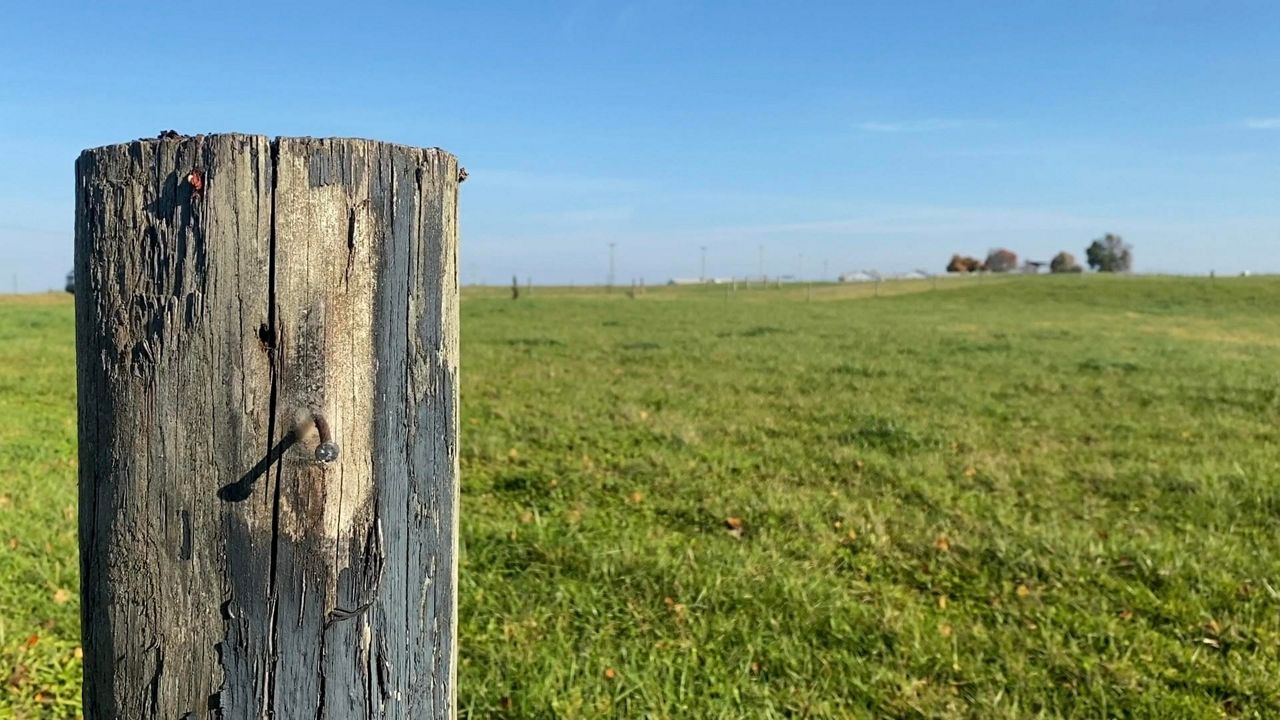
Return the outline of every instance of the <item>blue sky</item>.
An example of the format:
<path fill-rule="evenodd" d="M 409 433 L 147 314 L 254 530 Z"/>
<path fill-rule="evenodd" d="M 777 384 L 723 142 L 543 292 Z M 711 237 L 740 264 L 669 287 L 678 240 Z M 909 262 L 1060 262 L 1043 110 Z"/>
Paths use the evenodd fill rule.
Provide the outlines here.
<path fill-rule="evenodd" d="M 71 264 L 74 159 L 81 149 L 176 129 L 185 133 L 239 131 L 278 135 L 356 136 L 447 148 L 472 174 L 462 189 L 463 282 L 508 282 L 513 272 L 538 282 L 603 282 L 610 242 L 616 242 L 619 282 L 698 275 L 700 246 L 707 246 L 709 274 L 755 274 L 761 246 L 768 272 L 815 276 L 856 268 L 940 270 L 952 252 L 979 254 L 1002 245 L 1038 260 L 1064 248 L 1077 253 L 1103 232 L 1118 232 L 1134 245 L 1137 270 L 1171 272 L 1280 272 L 1280 4 L 1259 2 L 648 2 L 392 4 L 13 3 L 0 24 L 0 291 L 56 287 Z"/>

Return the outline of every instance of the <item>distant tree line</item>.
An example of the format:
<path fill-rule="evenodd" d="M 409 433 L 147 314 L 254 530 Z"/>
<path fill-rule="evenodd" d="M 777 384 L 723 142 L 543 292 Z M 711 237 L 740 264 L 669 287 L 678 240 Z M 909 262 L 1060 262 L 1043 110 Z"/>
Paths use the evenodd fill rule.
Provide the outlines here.
<path fill-rule="evenodd" d="M 1101 272 L 1126 272 L 1131 269 L 1133 259 L 1132 246 L 1124 242 L 1119 235 L 1108 233 L 1103 237 L 1096 239 L 1085 249 L 1086 261 L 1091 269 Z M 945 268 L 948 273 L 997 272 L 1009 272 L 1018 269 L 1018 254 L 1006 248 L 990 249 L 984 262 L 972 256 L 954 254 Z M 1060 251 L 1048 264 L 1051 273 L 1079 273 L 1084 271 L 1074 255 L 1066 251 Z M 1026 266 L 1032 270 L 1038 269 L 1043 263 L 1028 261 Z"/>
<path fill-rule="evenodd" d="M 945 270 L 950 273 L 968 273 L 981 271 L 992 272 L 1007 272 L 1017 268 L 1018 256 L 1015 252 L 1002 248 L 990 250 L 985 261 L 981 261 L 974 257 L 957 254 L 953 255 Z"/>

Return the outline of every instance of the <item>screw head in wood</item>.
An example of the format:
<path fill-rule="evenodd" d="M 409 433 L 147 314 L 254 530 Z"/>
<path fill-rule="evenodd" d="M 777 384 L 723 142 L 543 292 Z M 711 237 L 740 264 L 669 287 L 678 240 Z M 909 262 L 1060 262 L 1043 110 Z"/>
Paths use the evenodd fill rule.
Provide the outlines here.
<path fill-rule="evenodd" d="M 336 461 L 339 455 L 339 449 L 336 443 L 330 442 L 322 442 L 315 450 L 315 457 L 318 462 L 326 464 Z"/>
<path fill-rule="evenodd" d="M 336 460 L 339 455 L 339 447 L 332 439 L 330 426 L 324 416 L 317 412 L 312 412 L 312 418 L 318 434 L 320 442 L 314 453 L 316 461 L 323 464 L 327 464 Z"/>

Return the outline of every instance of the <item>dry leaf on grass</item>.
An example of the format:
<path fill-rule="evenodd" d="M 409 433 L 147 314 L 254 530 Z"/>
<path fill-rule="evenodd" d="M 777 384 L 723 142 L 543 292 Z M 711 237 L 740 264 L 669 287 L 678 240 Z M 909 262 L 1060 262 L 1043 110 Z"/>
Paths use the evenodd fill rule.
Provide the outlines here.
<path fill-rule="evenodd" d="M 687 609 L 685 605 L 677 602 L 672 597 L 668 596 L 663 599 L 664 603 L 677 618 L 681 618 Z"/>
<path fill-rule="evenodd" d="M 731 516 L 726 518 L 724 522 L 724 525 L 729 534 L 737 538 L 741 538 L 744 532 L 744 521 L 740 518 Z"/>

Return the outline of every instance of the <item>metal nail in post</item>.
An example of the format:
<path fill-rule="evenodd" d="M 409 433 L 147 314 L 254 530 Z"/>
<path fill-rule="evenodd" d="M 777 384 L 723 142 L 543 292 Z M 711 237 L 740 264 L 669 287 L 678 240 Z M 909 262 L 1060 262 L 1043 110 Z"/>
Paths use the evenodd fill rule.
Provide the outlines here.
<path fill-rule="evenodd" d="M 320 442 L 315 451 L 315 459 L 322 464 L 332 463 L 339 457 L 339 447 L 332 439 L 330 427 L 326 419 L 320 414 L 313 411 L 312 416 L 319 438 Z"/>

